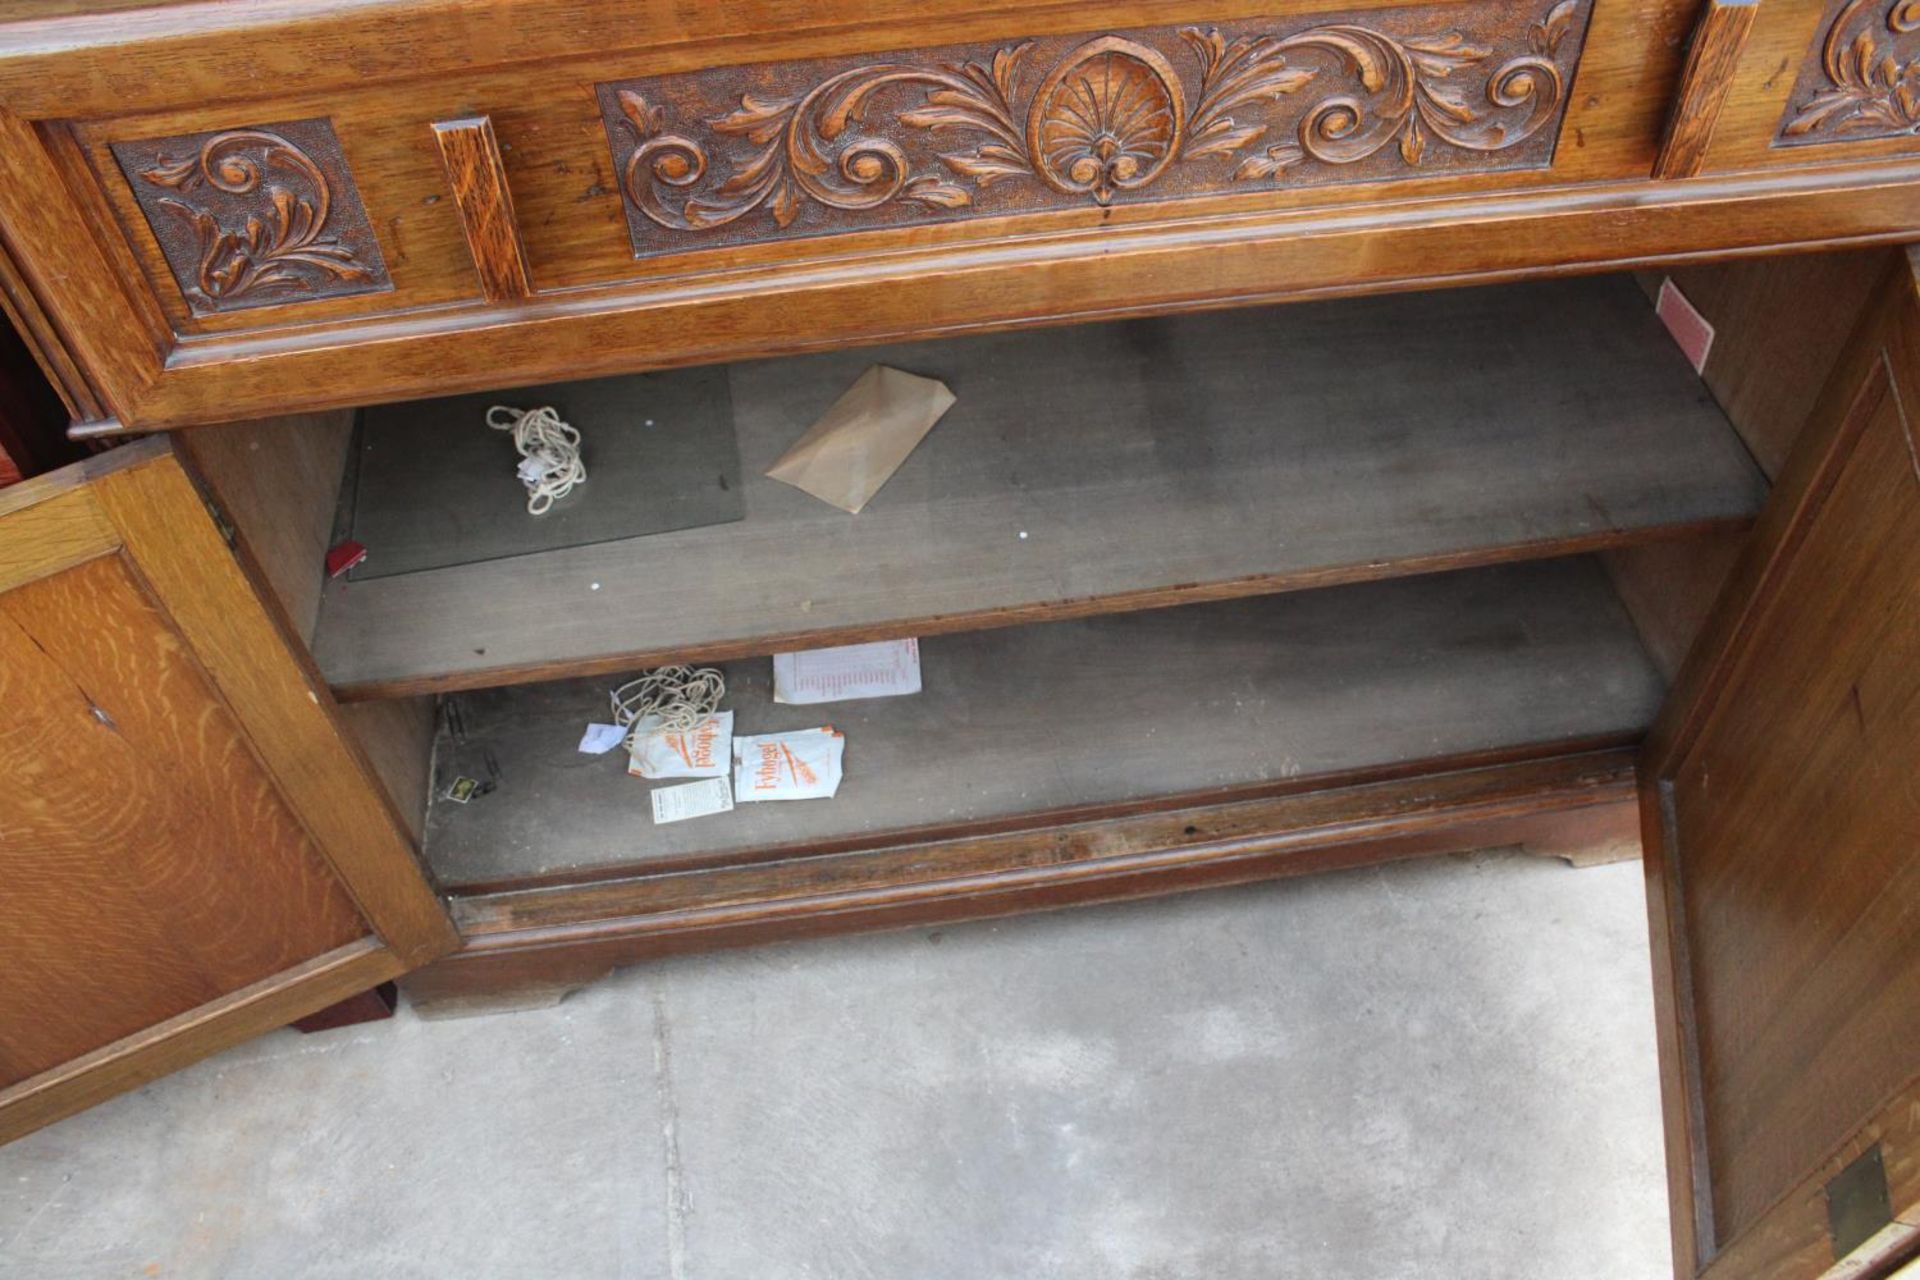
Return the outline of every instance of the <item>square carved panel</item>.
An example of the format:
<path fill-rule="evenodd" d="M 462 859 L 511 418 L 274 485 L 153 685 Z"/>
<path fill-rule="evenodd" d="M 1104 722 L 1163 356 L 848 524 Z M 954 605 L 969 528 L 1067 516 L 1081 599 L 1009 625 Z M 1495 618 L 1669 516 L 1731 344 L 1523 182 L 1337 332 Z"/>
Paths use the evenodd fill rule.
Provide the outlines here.
<path fill-rule="evenodd" d="M 1828 12 L 1805 58 L 1774 141 L 1777 146 L 1877 138 L 1920 133 L 1920 9 L 1910 0 L 1830 0 Z"/>
<path fill-rule="evenodd" d="M 596 86 L 636 256 L 969 218 L 1320 185 L 1549 166 L 1587 25 L 1592 0 L 1464 0 L 1196 26 L 1163 26 L 708 70 L 600 84 Z"/>
<path fill-rule="evenodd" d="M 389 290 L 392 286 L 380 250 L 329 121 L 319 118 L 234 129 L 112 143 L 112 151 L 190 308 L 198 315 Z"/>

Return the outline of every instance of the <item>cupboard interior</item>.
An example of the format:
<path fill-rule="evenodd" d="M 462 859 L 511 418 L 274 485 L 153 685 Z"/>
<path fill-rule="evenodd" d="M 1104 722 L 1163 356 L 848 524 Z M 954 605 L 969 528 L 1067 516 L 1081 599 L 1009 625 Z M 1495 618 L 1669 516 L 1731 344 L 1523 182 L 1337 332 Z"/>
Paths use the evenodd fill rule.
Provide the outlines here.
<path fill-rule="evenodd" d="M 1846 335 L 1799 324 L 1808 309 L 1855 315 L 1884 254 L 1856 252 L 1682 269 L 1674 277 L 1719 330 L 1699 377 L 1653 314 L 1659 277 L 1597 276 L 1023 331 L 745 363 L 725 368 L 743 465 L 744 521 L 362 581 L 326 581 L 320 567 L 350 500 L 351 413 L 188 430 L 182 442 L 260 577 L 340 698 L 342 723 L 406 813 L 442 886 L 465 895 L 665 871 L 740 867 L 868 848 L 910 853 L 927 842 L 1303 790 L 1314 785 L 1630 746 L 1645 731 L 1765 492 L 1767 478 Z M 646 783 L 574 746 L 624 673 L 671 659 L 725 664 L 737 734 L 831 723 L 848 735 L 846 783 L 834 800 L 754 805 L 673 826 L 651 824 Z M 860 515 L 851 516 L 764 476 L 767 465 L 873 362 L 947 380 L 958 403 Z M 769 654 L 791 648 L 921 636 L 925 691 L 907 697 L 794 708 L 771 703 Z M 439 798 L 461 772 L 496 784 L 465 807 Z M 585 501 L 639 500 L 588 481 Z"/>

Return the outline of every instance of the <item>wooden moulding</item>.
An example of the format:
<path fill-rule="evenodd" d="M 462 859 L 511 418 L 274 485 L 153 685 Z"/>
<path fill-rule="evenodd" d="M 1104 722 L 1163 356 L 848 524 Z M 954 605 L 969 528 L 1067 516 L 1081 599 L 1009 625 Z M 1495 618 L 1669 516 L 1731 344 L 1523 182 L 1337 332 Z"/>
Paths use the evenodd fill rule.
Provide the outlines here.
<path fill-rule="evenodd" d="M 1408 776 L 1307 792 L 903 847 L 801 858 L 766 865 L 638 877 L 570 888 L 512 891 L 454 900 L 465 949 L 411 976 L 403 983 L 414 1003 L 429 1007 L 553 996 L 625 964 L 684 951 L 973 919 L 1260 880 L 1452 851 L 1535 843 L 1562 854 L 1572 839 L 1600 846 L 1631 837 L 1636 819 L 1634 751 L 1621 749 Z"/>
<path fill-rule="evenodd" d="M 432 126 L 444 168 L 457 204 L 484 298 L 490 302 L 512 301 L 533 295 L 531 272 L 518 224 L 498 141 L 490 117 L 480 116 L 436 123 Z"/>
<path fill-rule="evenodd" d="M 1543 190 L 1223 215 L 907 249 L 876 256 L 842 255 L 557 292 L 506 305 L 474 305 L 355 317 L 272 331 L 198 337 L 173 344 L 163 373 L 148 350 L 142 374 L 98 373 L 122 429 L 150 430 L 497 387 L 507 367 L 519 382 L 584 377 L 963 332 L 1422 287 L 1847 245 L 1896 242 L 1911 237 L 1920 163 L 1888 161 L 1871 168 L 1815 169 L 1672 182 L 1600 183 Z"/>
<path fill-rule="evenodd" d="M 406 966 L 375 938 L 366 938 L 332 950 L 296 967 L 271 976 L 0 1091 L 0 1145 L 254 1037 L 286 1025 L 397 976 Z"/>
<path fill-rule="evenodd" d="M 1692 39 L 1653 175 L 1661 179 L 1690 178 L 1700 172 L 1732 84 L 1733 72 L 1743 52 L 1759 6 L 1759 0 L 1711 0 Z"/>

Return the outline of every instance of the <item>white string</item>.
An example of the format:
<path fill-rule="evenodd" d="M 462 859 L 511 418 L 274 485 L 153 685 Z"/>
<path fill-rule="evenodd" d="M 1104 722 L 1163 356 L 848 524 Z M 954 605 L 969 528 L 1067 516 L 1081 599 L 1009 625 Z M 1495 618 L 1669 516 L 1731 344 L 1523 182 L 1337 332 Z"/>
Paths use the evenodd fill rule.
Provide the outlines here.
<path fill-rule="evenodd" d="M 718 669 L 674 665 L 650 670 L 612 691 L 610 701 L 615 724 L 628 728 L 647 716 L 659 716 L 667 732 L 689 732 L 716 711 L 726 689 L 724 674 Z M 629 733 L 627 740 L 630 747 L 633 735 Z"/>
<path fill-rule="evenodd" d="M 522 460 L 517 471 L 528 492 L 527 510 L 534 516 L 543 515 L 557 499 L 565 497 L 574 486 L 588 478 L 579 451 L 580 431 L 560 419 L 552 407 L 541 407 L 524 411 L 496 404 L 487 411 L 486 420 L 491 429 L 511 432 L 514 445 Z M 496 415 L 506 415 L 505 420 L 496 419 Z"/>

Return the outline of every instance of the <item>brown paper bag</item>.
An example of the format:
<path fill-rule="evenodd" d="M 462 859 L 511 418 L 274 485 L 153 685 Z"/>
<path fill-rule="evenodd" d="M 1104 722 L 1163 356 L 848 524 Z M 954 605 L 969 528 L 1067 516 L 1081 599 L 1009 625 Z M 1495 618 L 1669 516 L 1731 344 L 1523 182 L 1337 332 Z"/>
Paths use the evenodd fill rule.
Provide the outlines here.
<path fill-rule="evenodd" d="M 868 369 L 766 473 L 769 477 L 787 483 L 852 514 L 860 511 L 956 400 L 944 383 L 876 364 Z"/>

